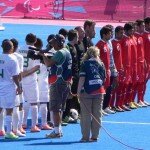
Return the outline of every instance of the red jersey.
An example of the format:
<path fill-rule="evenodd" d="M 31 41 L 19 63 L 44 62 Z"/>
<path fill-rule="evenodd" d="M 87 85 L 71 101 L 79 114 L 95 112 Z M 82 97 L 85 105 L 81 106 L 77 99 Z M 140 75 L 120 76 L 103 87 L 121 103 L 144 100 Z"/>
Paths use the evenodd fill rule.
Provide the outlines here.
<path fill-rule="evenodd" d="M 146 31 L 145 31 L 142 36 L 143 36 L 144 45 L 145 59 L 148 64 L 150 64 L 150 33 Z"/>
<path fill-rule="evenodd" d="M 100 40 L 96 45 L 100 50 L 100 58 L 104 64 L 107 71 L 108 70 L 111 68 L 109 68 L 110 66 L 110 51 L 106 42 L 102 40 Z"/>
<path fill-rule="evenodd" d="M 137 32 L 133 35 L 136 37 L 137 47 L 137 75 L 138 79 L 137 77 L 138 82 L 144 82 L 144 76 L 145 72 L 144 67 L 144 59 L 145 61 L 144 54 L 144 47 L 143 38 L 141 34 Z"/>
<path fill-rule="evenodd" d="M 145 58 L 144 53 L 144 47 L 143 38 L 141 34 L 137 32 L 133 35 L 136 37 L 137 47 L 137 63 L 144 63 Z"/>
<path fill-rule="evenodd" d="M 119 70 L 123 69 L 122 57 L 121 42 L 120 40 L 115 39 L 113 40 L 112 41 L 113 50 L 113 54 L 115 65 L 117 70 Z"/>
<path fill-rule="evenodd" d="M 130 81 L 131 83 L 131 47 L 130 38 L 127 36 L 125 34 L 121 41 L 122 55 L 122 61 L 125 74 L 125 82 L 127 85 Z"/>
<path fill-rule="evenodd" d="M 104 64 L 106 69 L 106 78 L 105 87 L 108 88 L 106 87 L 110 86 L 110 51 L 106 42 L 102 40 L 100 40 L 96 45 L 100 50 L 100 58 Z"/>

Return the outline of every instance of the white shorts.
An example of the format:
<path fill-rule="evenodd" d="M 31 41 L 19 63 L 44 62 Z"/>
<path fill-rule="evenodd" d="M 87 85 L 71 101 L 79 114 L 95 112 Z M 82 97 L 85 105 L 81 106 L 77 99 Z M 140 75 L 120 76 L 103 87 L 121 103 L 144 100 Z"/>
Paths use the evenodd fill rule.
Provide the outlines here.
<path fill-rule="evenodd" d="M 49 102 L 49 91 L 40 91 L 39 98 L 39 102 Z"/>
<path fill-rule="evenodd" d="M 39 101 L 39 91 L 38 87 L 37 82 L 36 83 L 32 83 L 32 85 L 22 85 L 23 88 L 23 92 L 24 100 L 28 102 L 29 103 L 38 103 Z"/>
<path fill-rule="evenodd" d="M 16 93 L 15 89 L 11 91 L 10 90 L 8 94 L 4 96 L 0 96 L 0 108 L 5 108 L 3 109 L 10 108 L 14 108 L 15 107 Z"/>

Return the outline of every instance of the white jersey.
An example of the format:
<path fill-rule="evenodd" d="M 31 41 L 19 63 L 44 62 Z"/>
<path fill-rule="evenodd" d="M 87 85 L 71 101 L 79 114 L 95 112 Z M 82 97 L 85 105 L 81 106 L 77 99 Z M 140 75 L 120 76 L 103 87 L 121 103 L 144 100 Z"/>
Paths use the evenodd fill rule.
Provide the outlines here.
<path fill-rule="evenodd" d="M 29 49 L 27 48 L 31 45 L 25 45 L 24 47 L 20 48 L 18 52 L 23 56 L 24 60 L 23 71 L 25 71 L 29 70 L 38 65 L 40 65 L 40 62 L 36 60 L 33 60 L 27 57 L 27 54 Z M 27 85 L 37 81 L 37 73 L 36 72 L 28 76 L 23 78 L 22 81 L 23 84 L 27 84 Z"/>
<path fill-rule="evenodd" d="M 39 71 L 37 72 L 38 76 L 38 79 L 39 91 L 48 91 L 49 90 L 48 79 L 48 72 L 47 67 L 43 64 L 41 64 L 40 67 Z"/>
<path fill-rule="evenodd" d="M 12 53 L 15 55 L 18 61 L 19 67 L 21 72 L 23 72 L 24 59 L 22 55 L 16 52 Z"/>
<path fill-rule="evenodd" d="M 0 108 L 13 108 L 15 107 L 16 93 L 16 86 L 13 80 L 13 76 L 18 75 L 19 75 L 20 71 L 17 59 L 15 58 L 17 57 L 12 54 L 1 54 L 0 57 Z"/>

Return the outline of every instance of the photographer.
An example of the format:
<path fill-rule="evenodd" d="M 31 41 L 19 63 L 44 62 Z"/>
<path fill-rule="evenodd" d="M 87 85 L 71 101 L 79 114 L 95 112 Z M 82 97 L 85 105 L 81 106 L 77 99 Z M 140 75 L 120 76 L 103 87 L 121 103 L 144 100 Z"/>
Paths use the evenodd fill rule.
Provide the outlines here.
<path fill-rule="evenodd" d="M 62 111 L 64 111 L 64 108 L 67 97 L 70 91 L 71 73 L 72 62 L 72 58 L 70 52 L 64 47 L 65 39 L 62 35 L 58 34 L 50 41 L 53 43 L 53 48 L 57 51 L 52 58 L 49 59 L 45 54 L 41 53 L 41 56 L 43 56 L 44 64 L 45 62 L 46 66 L 51 67 L 50 70 L 50 85 L 51 83 L 50 90 L 50 109 L 53 113 L 54 125 L 54 129 L 51 133 L 47 135 L 47 138 L 60 138 L 62 135 L 61 123 L 62 119 Z"/>

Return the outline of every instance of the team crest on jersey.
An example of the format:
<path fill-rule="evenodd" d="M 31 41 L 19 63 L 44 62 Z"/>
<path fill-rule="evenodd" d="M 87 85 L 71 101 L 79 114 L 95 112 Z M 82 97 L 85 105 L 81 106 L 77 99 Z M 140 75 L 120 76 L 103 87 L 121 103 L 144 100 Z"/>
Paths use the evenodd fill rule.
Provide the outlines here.
<path fill-rule="evenodd" d="M 107 47 L 104 47 L 104 52 L 107 52 Z"/>
<path fill-rule="evenodd" d="M 148 34 L 148 39 L 150 42 L 150 34 Z"/>
<path fill-rule="evenodd" d="M 138 40 L 138 44 L 141 44 L 141 41 L 139 37 Z"/>
<path fill-rule="evenodd" d="M 117 50 L 120 51 L 121 50 L 120 45 L 121 44 L 117 44 Z"/>

